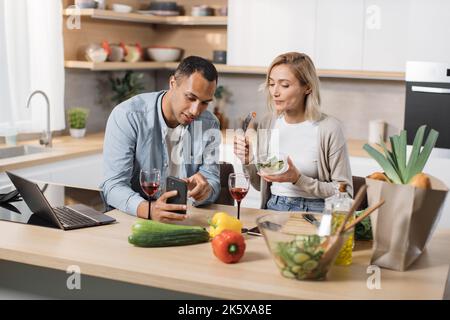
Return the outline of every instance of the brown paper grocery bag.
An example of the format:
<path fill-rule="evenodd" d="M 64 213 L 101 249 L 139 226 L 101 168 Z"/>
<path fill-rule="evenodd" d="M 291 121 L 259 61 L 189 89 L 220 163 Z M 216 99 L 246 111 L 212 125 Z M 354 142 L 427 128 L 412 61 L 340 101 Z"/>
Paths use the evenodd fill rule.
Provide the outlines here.
<path fill-rule="evenodd" d="M 445 199 L 448 189 L 440 180 L 430 176 L 431 184 L 431 189 L 422 189 L 407 185 L 393 184 L 366 178 L 368 203 L 370 207 L 384 198 L 385 204 L 371 215 L 371 220 L 374 239 L 374 245 L 371 263 L 385 268 L 402 271 L 406 270 L 422 253 L 435 228 L 441 214 L 440 209 Z"/>

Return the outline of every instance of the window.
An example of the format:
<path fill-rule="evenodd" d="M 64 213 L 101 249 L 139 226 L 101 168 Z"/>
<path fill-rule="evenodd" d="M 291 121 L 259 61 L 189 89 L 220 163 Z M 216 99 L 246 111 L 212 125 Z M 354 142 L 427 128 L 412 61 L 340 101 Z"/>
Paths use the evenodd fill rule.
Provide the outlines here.
<path fill-rule="evenodd" d="M 46 128 L 46 106 L 44 98 L 37 94 L 31 102 L 30 109 L 26 108 L 27 99 L 34 90 L 42 90 L 48 95 L 50 102 L 51 130 L 61 130 L 65 128 L 64 113 L 64 60 L 62 30 L 62 6 L 61 1 L 49 0 L 1 0 L 0 5 L 0 130 L 12 126 L 20 132 L 39 132 Z"/>

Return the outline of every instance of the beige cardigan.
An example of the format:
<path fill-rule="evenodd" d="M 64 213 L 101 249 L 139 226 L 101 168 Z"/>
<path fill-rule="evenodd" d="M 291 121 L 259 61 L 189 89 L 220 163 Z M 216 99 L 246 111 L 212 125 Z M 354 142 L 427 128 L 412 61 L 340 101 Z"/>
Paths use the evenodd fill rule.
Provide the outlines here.
<path fill-rule="evenodd" d="M 331 116 L 323 115 L 318 122 L 319 127 L 318 132 L 319 156 L 318 163 L 318 180 L 301 174 L 300 178 L 295 184 L 313 197 L 325 199 L 335 194 L 336 186 L 340 183 L 347 183 L 347 191 L 351 196 L 353 195 L 352 176 L 347 146 L 345 138 L 339 121 Z M 257 141 L 257 154 L 263 154 L 268 152 L 271 130 L 266 129 L 272 129 L 278 116 L 274 115 L 269 115 L 264 118 L 258 126 Z M 267 202 L 270 197 L 270 183 L 267 182 L 258 175 L 255 164 L 244 165 L 244 171 L 248 172 L 250 176 L 252 186 L 259 191 L 261 191 L 261 208 L 265 209 Z"/>

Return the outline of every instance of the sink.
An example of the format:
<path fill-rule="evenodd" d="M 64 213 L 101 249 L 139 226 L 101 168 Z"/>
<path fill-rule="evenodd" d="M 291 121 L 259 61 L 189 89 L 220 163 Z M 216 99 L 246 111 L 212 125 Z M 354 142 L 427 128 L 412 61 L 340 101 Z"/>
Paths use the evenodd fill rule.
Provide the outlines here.
<path fill-rule="evenodd" d="M 9 158 L 23 156 L 32 154 L 41 153 L 49 151 L 49 148 L 31 145 L 22 145 L 20 146 L 8 147 L 4 148 L 0 148 L 0 159 L 4 159 Z"/>

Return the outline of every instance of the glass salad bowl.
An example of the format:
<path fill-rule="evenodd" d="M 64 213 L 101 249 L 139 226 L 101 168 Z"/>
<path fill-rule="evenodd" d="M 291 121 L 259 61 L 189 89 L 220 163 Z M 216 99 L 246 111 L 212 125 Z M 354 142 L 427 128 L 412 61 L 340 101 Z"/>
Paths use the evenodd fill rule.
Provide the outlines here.
<path fill-rule="evenodd" d="M 263 235 L 267 246 L 283 277 L 300 280 L 324 280 L 333 264 L 342 246 L 353 231 L 353 228 L 342 235 L 338 237 L 340 241 L 332 242 L 337 238 L 330 236 L 331 224 L 331 215 L 319 213 L 303 212 L 297 212 L 293 213 L 273 213 L 262 216 L 257 219 L 257 224 L 260 231 Z M 330 250 L 330 244 L 335 243 Z"/>

